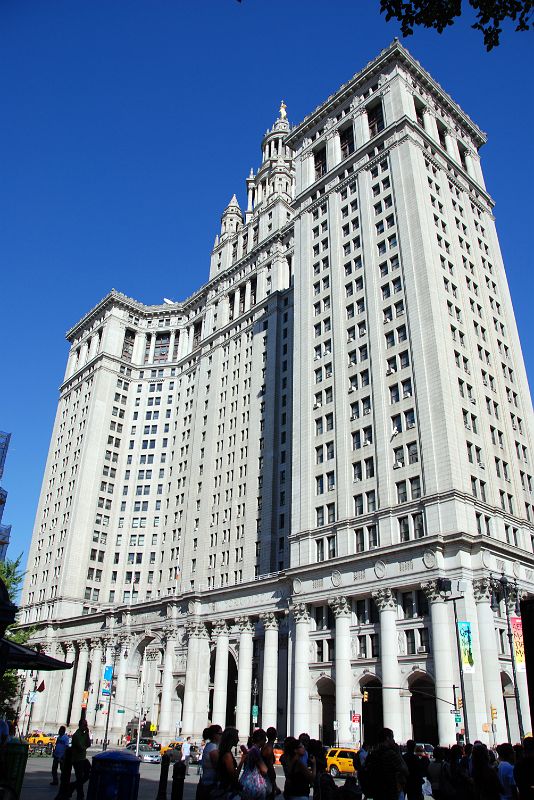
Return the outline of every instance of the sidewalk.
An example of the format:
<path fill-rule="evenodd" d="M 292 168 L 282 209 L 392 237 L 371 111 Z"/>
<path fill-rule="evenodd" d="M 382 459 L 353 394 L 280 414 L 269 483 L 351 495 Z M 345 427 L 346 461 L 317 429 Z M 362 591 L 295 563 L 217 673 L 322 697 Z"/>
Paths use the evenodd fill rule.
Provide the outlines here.
<path fill-rule="evenodd" d="M 28 759 L 25 778 L 20 800 L 53 800 L 57 792 L 57 787 L 50 786 L 52 758 L 48 757 L 38 758 L 34 757 Z M 138 800 L 155 800 L 158 788 L 160 772 L 160 765 L 140 763 L 140 784 Z M 184 800 L 194 800 L 198 778 L 195 766 L 192 766 L 190 775 L 186 777 L 186 781 L 184 789 Z M 168 784 L 168 798 L 170 798 L 172 781 L 172 769 Z M 95 755 L 98 751 L 93 749 L 88 755 Z M 87 794 L 87 783 L 84 788 Z"/>

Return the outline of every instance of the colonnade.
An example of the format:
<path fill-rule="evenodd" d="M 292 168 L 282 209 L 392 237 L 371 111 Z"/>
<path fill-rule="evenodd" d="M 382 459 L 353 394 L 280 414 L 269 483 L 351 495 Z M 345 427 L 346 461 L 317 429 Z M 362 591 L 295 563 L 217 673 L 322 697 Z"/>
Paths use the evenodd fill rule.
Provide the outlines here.
<path fill-rule="evenodd" d="M 287 707 L 287 732 L 298 733 L 311 730 L 316 721 L 311 710 L 317 671 L 311 664 L 310 606 L 299 600 L 292 605 L 289 619 L 288 692 L 279 689 L 279 627 L 286 614 L 275 610 L 209 622 L 194 618 L 181 625 L 170 618 L 162 629 L 136 640 L 134 631 L 125 638 L 96 638 L 64 643 L 63 651 L 68 661 L 76 657 L 76 669 L 62 672 L 60 686 L 51 692 L 46 709 L 45 698 L 39 696 L 32 713 L 33 726 L 65 724 L 70 707 L 71 726 L 79 718 L 84 692 L 88 692 L 86 713 L 90 724 L 102 727 L 106 720 L 96 713 L 104 664 L 115 664 L 115 697 L 109 730 L 121 733 L 133 710 L 121 715 L 120 710 L 131 704 L 134 681 L 136 690 L 142 677 L 133 665 L 132 656 L 149 642 L 159 660 L 153 680 L 159 699 L 158 735 L 163 739 L 174 736 L 178 727 L 183 735 L 198 736 L 209 720 L 211 699 L 211 720 L 223 726 L 235 722 L 228 710 L 229 665 L 233 657 L 237 663 L 235 723 L 242 735 L 249 734 L 252 714 L 252 687 L 255 674 L 259 685 L 260 724 L 264 727 L 281 725 L 280 706 Z M 381 683 L 384 726 L 391 728 L 402 742 L 413 735 L 410 713 L 410 667 L 428 675 L 434 686 L 438 739 L 441 744 L 452 744 L 456 738 L 454 703 L 460 692 L 455 628 L 450 606 L 439 581 L 433 580 L 420 584 L 429 604 L 430 651 L 416 655 L 417 666 L 401 653 L 397 589 L 383 587 L 371 592 L 379 614 L 380 653 L 376 663 L 360 664 L 352 649 L 352 598 L 338 594 L 327 599 L 334 619 L 335 652 L 331 663 L 325 665 L 335 685 L 335 712 L 339 742 L 352 741 L 351 711 L 361 710 L 362 687 L 369 676 Z M 491 602 L 493 585 L 488 577 L 469 583 L 460 612 L 466 619 L 470 608 L 477 609 L 470 617 L 474 647 L 474 669 L 465 675 L 464 713 L 468 715 L 471 738 L 480 738 L 483 723 L 491 718 L 490 708 L 496 709 L 495 741 L 505 741 L 508 735 L 502 686 L 503 658 L 499 651 Z M 530 717 L 526 677 L 518 672 L 518 691 L 527 731 Z M 264 637 L 261 658 L 254 659 L 254 636 Z M 182 684 L 180 715 L 177 720 L 177 686 Z"/>

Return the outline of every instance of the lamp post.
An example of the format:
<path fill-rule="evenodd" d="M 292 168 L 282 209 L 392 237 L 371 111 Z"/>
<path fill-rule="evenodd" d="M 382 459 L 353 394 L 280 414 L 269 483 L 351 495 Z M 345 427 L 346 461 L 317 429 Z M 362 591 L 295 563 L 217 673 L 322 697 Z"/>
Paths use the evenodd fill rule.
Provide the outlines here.
<path fill-rule="evenodd" d="M 511 659 L 513 679 L 514 693 L 519 731 L 521 742 L 524 737 L 524 729 L 519 694 L 514 643 L 511 625 L 509 607 L 508 603 L 511 592 L 515 595 L 515 609 L 518 616 L 520 615 L 520 607 L 517 581 L 514 581 L 510 586 L 510 582 L 503 572 L 500 578 L 491 578 L 494 586 L 498 584 L 501 588 L 504 600 L 507 625 L 507 636 L 509 644 Z M 492 605 L 495 610 L 496 597 Z"/>
<path fill-rule="evenodd" d="M 112 671 L 110 683 L 109 695 L 108 712 L 106 722 L 102 751 L 107 750 L 109 723 L 113 694 L 113 690 L 117 657 L 121 651 L 121 644 L 119 641 L 113 648 L 113 658 Z M 127 656 L 127 650 L 125 650 L 123 655 Z"/>
<path fill-rule="evenodd" d="M 465 742 L 469 744 L 469 729 L 464 676 L 464 672 L 461 649 L 456 601 L 462 599 L 462 596 L 452 596 L 452 585 L 450 579 L 438 578 L 437 581 L 438 589 L 445 594 L 450 593 L 450 596 L 443 598 L 445 602 L 452 602 L 453 606 L 454 615 L 455 633 L 456 641 L 461 693 L 463 709 Z M 455 687 L 453 689 L 455 695 Z"/>

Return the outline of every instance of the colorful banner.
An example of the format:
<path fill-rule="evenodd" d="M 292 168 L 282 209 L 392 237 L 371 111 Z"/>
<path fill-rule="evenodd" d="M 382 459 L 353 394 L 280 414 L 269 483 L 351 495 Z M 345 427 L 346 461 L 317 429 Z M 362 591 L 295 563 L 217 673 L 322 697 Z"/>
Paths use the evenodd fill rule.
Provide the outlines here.
<path fill-rule="evenodd" d="M 466 621 L 458 621 L 458 629 L 460 644 L 461 660 L 464 673 L 474 673 L 475 669 L 474 664 L 473 646 L 471 628 L 471 623 Z"/>
<path fill-rule="evenodd" d="M 524 672 L 526 671 L 525 653 L 523 636 L 522 621 L 521 617 L 510 617 L 513 638 L 513 642 L 516 666 L 517 671 Z"/>
<path fill-rule="evenodd" d="M 102 688 L 101 692 L 102 696 L 110 696 L 111 690 L 111 685 L 113 673 L 113 665 L 105 665 L 102 683 Z"/>

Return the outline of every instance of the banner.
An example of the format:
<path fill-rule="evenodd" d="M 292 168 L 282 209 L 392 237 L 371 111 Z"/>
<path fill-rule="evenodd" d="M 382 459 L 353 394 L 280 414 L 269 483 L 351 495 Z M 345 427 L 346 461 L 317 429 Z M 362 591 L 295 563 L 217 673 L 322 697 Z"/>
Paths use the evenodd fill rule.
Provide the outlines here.
<path fill-rule="evenodd" d="M 524 672 L 526 671 L 525 653 L 523 636 L 522 619 L 519 617 L 510 617 L 513 638 L 513 642 L 516 666 L 517 671 Z"/>
<path fill-rule="evenodd" d="M 458 621 L 458 630 L 460 643 L 461 661 L 464 673 L 474 673 L 475 670 L 474 665 L 473 647 L 471 629 L 471 623 L 466 621 Z"/>
<path fill-rule="evenodd" d="M 113 673 L 113 665 L 105 665 L 102 683 L 102 688 L 101 692 L 102 696 L 110 696 L 111 690 L 111 684 Z"/>

